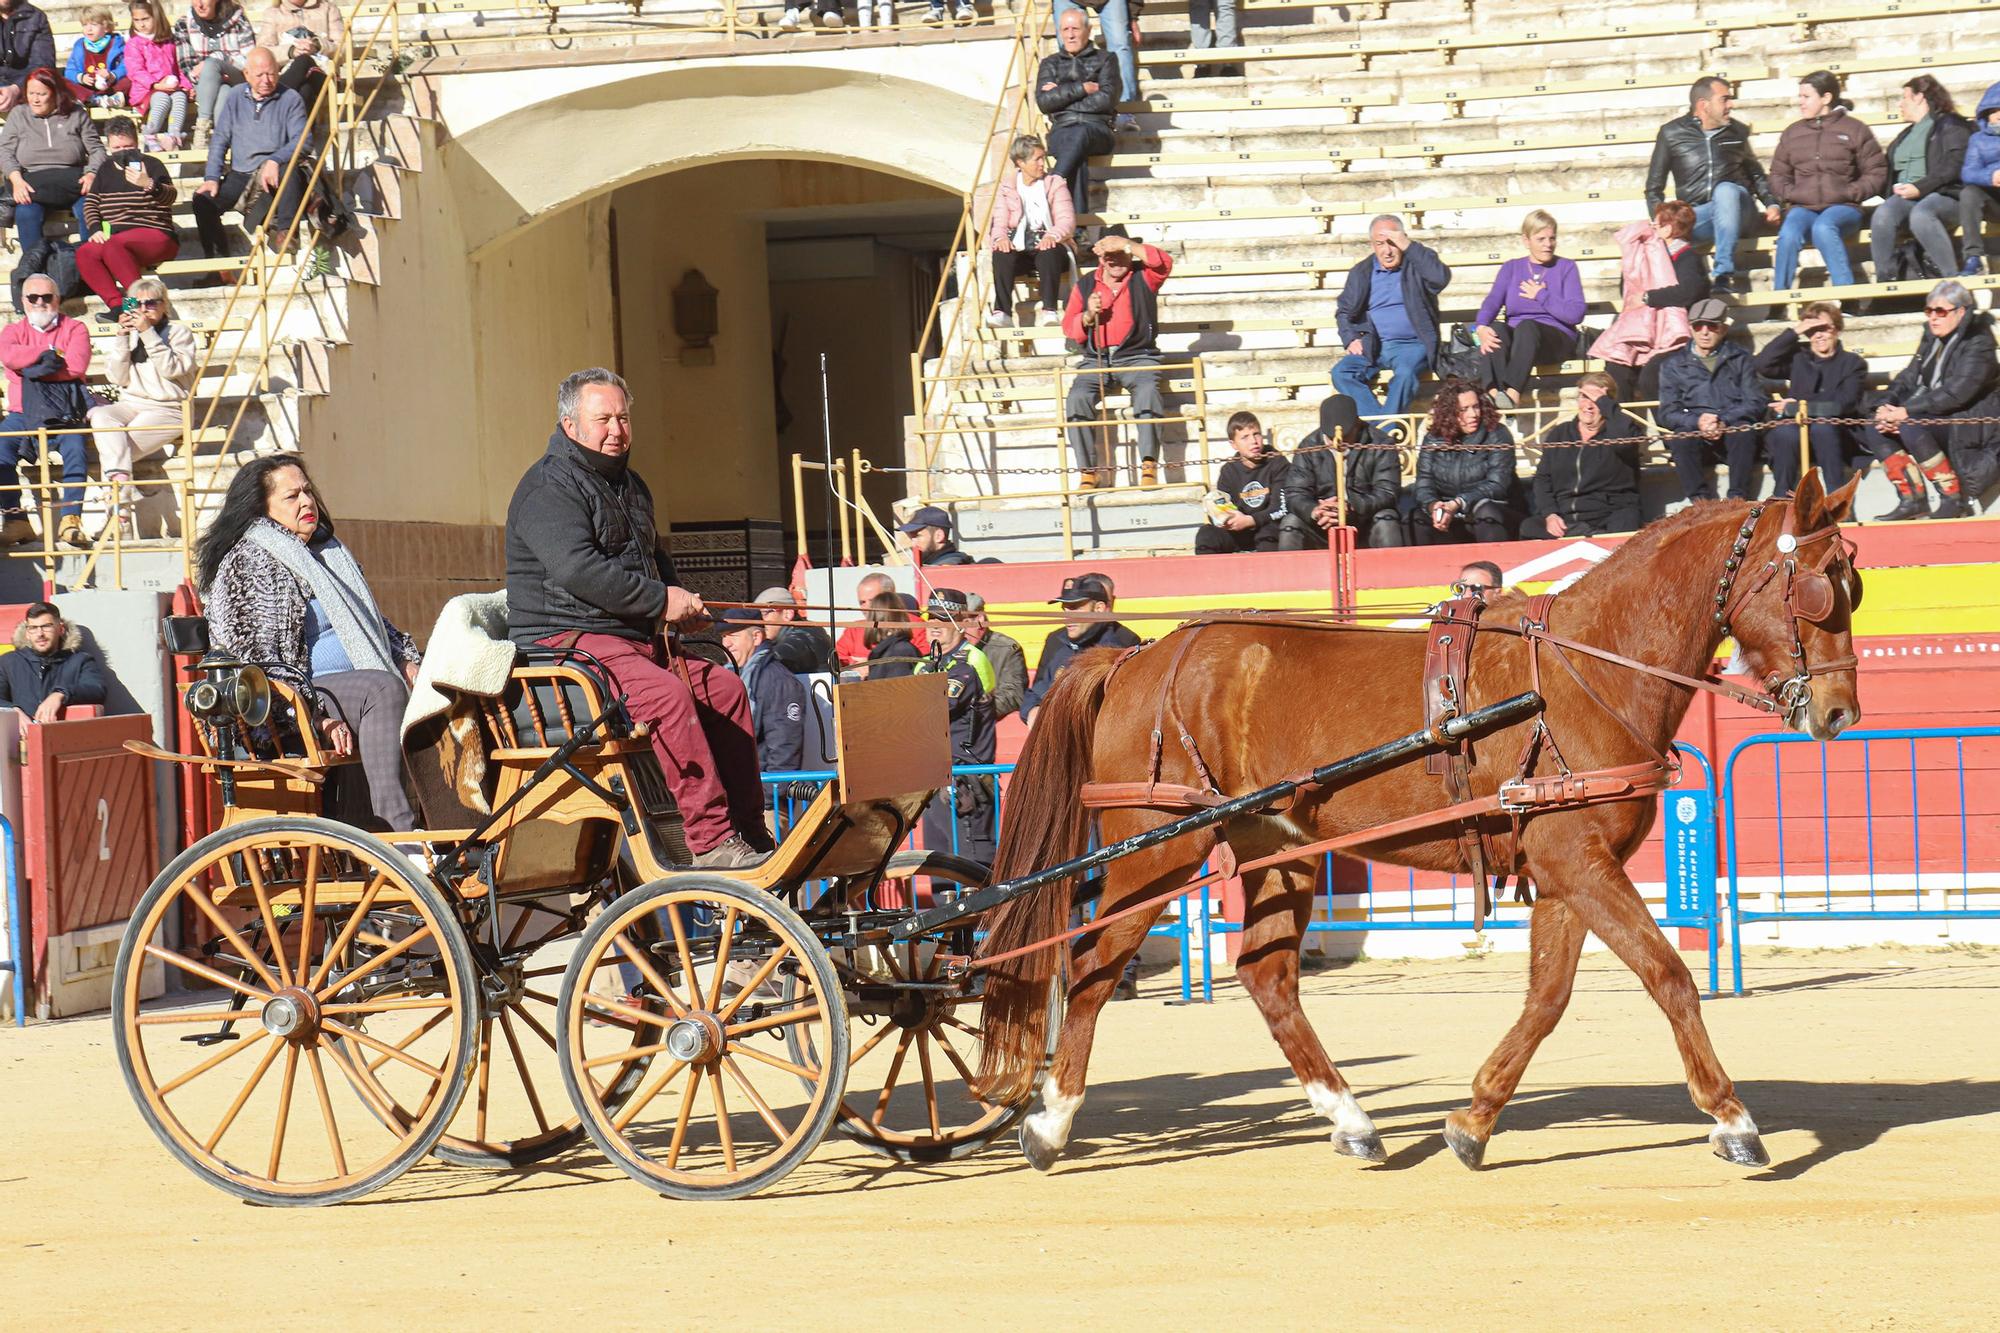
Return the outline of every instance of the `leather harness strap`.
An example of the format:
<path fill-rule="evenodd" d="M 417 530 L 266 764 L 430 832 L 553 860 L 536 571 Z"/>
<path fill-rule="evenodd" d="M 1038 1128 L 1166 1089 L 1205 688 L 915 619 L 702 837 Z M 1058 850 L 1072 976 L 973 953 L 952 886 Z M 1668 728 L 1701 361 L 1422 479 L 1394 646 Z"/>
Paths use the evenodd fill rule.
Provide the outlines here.
<path fill-rule="evenodd" d="M 1484 606 L 1481 596 L 1469 595 L 1445 600 L 1435 609 L 1427 635 L 1423 682 L 1426 726 L 1434 729 L 1465 711 L 1472 647 Z M 1474 917 L 1475 929 L 1482 927 L 1487 905 L 1489 866 L 1494 864 L 1494 850 L 1475 818 L 1461 823 L 1458 836 L 1463 863 L 1475 882 Z M 1448 799 L 1462 804 L 1472 798 L 1470 779 L 1471 741 L 1463 739 L 1426 757 L 1426 771 L 1442 778 Z"/>

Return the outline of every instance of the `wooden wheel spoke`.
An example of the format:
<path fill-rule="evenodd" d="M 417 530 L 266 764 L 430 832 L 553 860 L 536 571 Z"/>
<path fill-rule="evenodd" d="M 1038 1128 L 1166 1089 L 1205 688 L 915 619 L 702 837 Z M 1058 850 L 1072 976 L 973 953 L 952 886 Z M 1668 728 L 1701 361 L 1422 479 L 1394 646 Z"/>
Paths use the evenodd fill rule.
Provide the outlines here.
<path fill-rule="evenodd" d="M 729 1026 L 726 1030 L 728 1037 L 735 1038 L 758 1032 L 822 1018 L 825 1010 L 820 1005 L 815 1004 L 809 1008 L 794 1009 L 768 1015 L 745 1023 Z"/>
<path fill-rule="evenodd" d="M 652 1101 L 683 1071 L 690 1067 L 683 1061 L 673 1060 L 619 1111 L 612 1121 L 613 1128 L 622 1133 L 645 1107 Z"/>
<path fill-rule="evenodd" d="M 583 997 L 584 1004 L 589 1008 L 605 1010 L 628 1020 L 628 1027 L 642 1023 L 664 1029 L 672 1025 L 670 1019 L 586 992 Z"/>
<path fill-rule="evenodd" d="M 897 1080 L 913 1039 L 913 1033 L 907 1030 L 902 1033 L 870 1121 L 879 1127 L 888 1109 Z"/>
<path fill-rule="evenodd" d="M 387 1132 L 397 1134 L 408 1128 L 412 1121 L 406 1113 L 386 1100 L 372 1079 L 365 1076 L 338 1046 L 326 1046 L 327 1056 L 337 1065 L 361 1098 L 369 1105 L 376 1118 Z"/>
<path fill-rule="evenodd" d="M 256 1088 L 279 1053 L 287 1044 L 275 1041 L 261 1058 L 254 1072 L 244 1084 L 224 1113 L 214 1131 L 204 1143 L 204 1151 L 212 1153 Z"/>
<path fill-rule="evenodd" d="M 759 1094 L 734 1061 L 725 1056 L 720 1063 L 734 1080 L 773 1135 L 781 1148 L 790 1135 L 763 1097 Z"/>
<path fill-rule="evenodd" d="M 935 1077 L 930 1050 L 929 1037 L 919 1029 L 916 1037 L 930 1132 L 933 1139 L 942 1137 Z"/>
<path fill-rule="evenodd" d="M 559 1005 L 556 997 L 524 987 L 521 994 L 524 999 L 531 999 L 537 1002 L 548 1006 L 552 1009 Z"/>
<path fill-rule="evenodd" d="M 651 1045 L 633 1047 L 584 1060 L 580 1067 L 584 1069 L 593 1069 L 612 1064 L 627 1065 L 666 1051 L 668 1046 L 664 1042 Z"/>
<path fill-rule="evenodd" d="M 348 1172 L 344 1149 L 339 1134 L 336 1119 L 323 1070 L 319 1047 L 308 1047 L 309 1067 L 317 1100 L 327 1132 L 329 1147 L 337 1176 L 346 1176 Z"/>
<path fill-rule="evenodd" d="M 231 1009 L 193 1009 L 173 1010 L 138 1014 L 133 1021 L 141 1026 L 237 1021 L 252 1022 L 257 1018 L 256 1012 L 245 1008 Z"/>
<path fill-rule="evenodd" d="M 677 957 L 691 998 L 698 996 L 698 988 L 693 958 L 679 904 L 662 909 L 668 918 L 674 938 Z"/>
<path fill-rule="evenodd" d="M 979 1029 L 970 1025 L 950 1014 L 941 1015 L 941 1024 L 955 1028 L 962 1032 L 975 1038 L 981 1038 L 983 1034 Z"/>
<path fill-rule="evenodd" d="M 708 1073 L 717 1125 L 718 1136 L 723 1150 L 725 1171 L 733 1174 L 736 1170 L 736 1156 L 734 1139 L 720 1073 L 712 1069 Z"/>
<path fill-rule="evenodd" d="M 965 1082 L 969 1091 L 976 1086 L 976 1078 L 968 1063 L 962 1058 L 943 1031 L 939 1029 L 934 1031 L 937 1044 Z"/>
<path fill-rule="evenodd" d="M 612 943 L 618 947 L 620 955 L 631 963 L 667 1003 L 677 1017 L 685 1014 L 686 1008 L 677 994 L 642 951 L 636 948 L 624 931 L 620 929 L 612 938 Z M 694 982 L 691 971 L 687 976 L 690 993 L 694 994 Z"/>
<path fill-rule="evenodd" d="M 509 1011 L 501 1010 L 500 1023 L 514 1061 L 518 1076 L 526 1093 L 537 1124 L 542 1133 L 547 1133 L 551 1128 L 531 1079 Z"/>
<path fill-rule="evenodd" d="M 268 938 L 272 943 L 278 974 L 284 986 L 292 983 L 281 942 L 281 935 L 273 910 L 258 853 L 250 852 L 243 857 L 253 892 Z"/>
<path fill-rule="evenodd" d="M 478 1044 L 479 1075 L 477 1080 L 475 1114 L 474 1140 L 486 1143 L 490 1101 L 490 1080 L 492 1064 L 492 1018 L 482 1018 L 480 1022 Z"/>
<path fill-rule="evenodd" d="M 315 930 L 319 872 L 322 849 L 321 844 L 315 843 L 309 846 L 306 853 L 300 912 L 301 936 L 298 967 L 291 975 L 304 980 L 311 958 L 311 945 Z M 279 948 L 279 958 L 282 965 L 283 949 Z"/>
<path fill-rule="evenodd" d="M 381 1013 L 416 1010 L 448 1010 L 454 1005 L 450 997 L 440 997 L 419 998 L 336 1003 L 321 1006 L 322 1014 L 340 1014 L 364 1016 Z"/>
<path fill-rule="evenodd" d="M 283 984 L 264 963 L 241 935 L 213 905 L 208 894 L 195 885 L 190 885 L 183 896 L 190 900 L 237 952 L 247 966 L 252 969 L 268 988 L 274 991 L 281 988 Z M 273 940 L 273 945 L 282 960 L 282 951 Z"/>
<path fill-rule="evenodd" d="M 546 968 L 525 970 L 520 974 L 523 979 L 542 979 L 550 977 L 559 977 L 567 970 L 565 966 L 555 966 Z"/>
<path fill-rule="evenodd" d="M 359 967 L 327 982 L 317 993 L 317 998 L 325 999 L 354 984 L 409 950 L 420 941 L 434 937 L 434 930 L 427 920 L 421 927 L 369 959 Z"/>
<path fill-rule="evenodd" d="M 298 1066 L 298 1045 L 287 1043 L 285 1047 L 286 1057 L 280 1090 L 280 1096 L 273 1132 L 266 1178 L 274 1182 L 279 1179 L 279 1171 Z"/>
<path fill-rule="evenodd" d="M 317 993 L 335 962 L 351 944 L 381 890 L 387 883 L 387 873 L 377 869 L 336 938 L 331 942 L 325 955 L 304 988 Z"/>
<path fill-rule="evenodd" d="M 748 1044 L 730 1042 L 725 1049 L 727 1053 L 739 1054 L 770 1066 L 816 1082 L 824 1075 L 822 1070 L 801 1065 L 784 1058 L 759 1050 Z"/>
<path fill-rule="evenodd" d="M 781 943 L 778 949 L 774 950 L 752 977 L 716 1016 L 718 1021 L 725 1024 L 758 989 L 766 983 L 786 956 L 793 952 L 789 941 Z"/>
<path fill-rule="evenodd" d="M 199 962 L 148 942 L 144 947 L 145 954 L 209 982 L 213 985 L 239 993 L 252 1000 L 261 1002 L 270 998 L 269 992 L 260 991 Z"/>
<path fill-rule="evenodd" d="M 895 1024 L 886 1022 L 850 1057 L 850 1068 L 858 1063 L 888 1037 L 899 1030 Z"/>
<path fill-rule="evenodd" d="M 685 1086 L 667 1156 L 666 1168 L 670 1170 L 675 1168 L 684 1144 L 694 1102 L 701 1080 L 697 1076 L 690 1078 Z"/>
<path fill-rule="evenodd" d="M 897 964 L 893 944 L 879 948 L 879 955 L 887 965 L 894 979 L 898 981 L 906 982 L 910 980 L 901 967 Z"/>
<path fill-rule="evenodd" d="M 516 1005 L 511 1007 L 511 1012 L 518 1016 L 552 1051 L 558 1050 L 556 1038 L 544 1025 L 522 1006 Z"/>
<path fill-rule="evenodd" d="M 203 1060 L 198 1064 L 159 1086 L 158 1095 L 163 1099 L 174 1091 L 236 1056 L 264 1041 L 270 1034 L 259 1025 L 247 1037 L 226 1046 L 224 1050 Z"/>
<path fill-rule="evenodd" d="M 446 1070 L 425 1063 L 408 1054 L 402 1047 L 389 1045 L 359 1030 L 330 1019 L 322 1019 L 324 1028 L 349 1040 L 354 1041 L 386 1057 L 397 1061 L 424 1074 L 435 1081 L 443 1081 L 446 1076 Z M 408 1041 L 415 1041 L 414 1034 Z"/>
<path fill-rule="evenodd" d="M 395 1044 L 397 1050 L 404 1051 L 450 1016 L 450 1010 L 446 1009 L 436 1014 L 403 1039 Z M 371 1074 L 380 1069 L 391 1057 L 385 1053 L 366 1065 L 367 1072 Z"/>
<path fill-rule="evenodd" d="M 736 924 L 740 915 L 739 908 L 733 904 L 726 909 L 723 922 L 717 936 L 717 945 L 713 964 L 714 970 L 705 1007 L 712 1012 L 720 1008 L 722 988 L 731 957 Z M 717 1095 L 719 1096 L 720 1080 L 717 1076 Z M 689 985 L 693 987 L 693 977 Z"/>

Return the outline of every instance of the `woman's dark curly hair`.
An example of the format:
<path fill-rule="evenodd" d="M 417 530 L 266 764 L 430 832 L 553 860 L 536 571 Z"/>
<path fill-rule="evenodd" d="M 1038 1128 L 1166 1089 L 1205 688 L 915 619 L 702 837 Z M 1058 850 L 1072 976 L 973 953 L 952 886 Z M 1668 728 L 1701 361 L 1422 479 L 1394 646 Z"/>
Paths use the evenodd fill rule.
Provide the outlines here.
<path fill-rule="evenodd" d="M 254 520 L 267 517 L 272 475 L 286 468 L 299 468 L 314 496 L 318 520 L 312 541 L 321 541 L 333 536 L 333 521 L 301 455 L 288 452 L 259 456 L 242 466 L 233 478 L 219 510 L 197 542 L 195 557 L 197 589 L 204 595 L 210 592 L 225 556 L 240 542 Z"/>
<path fill-rule="evenodd" d="M 1480 406 L 1479 431 L 1497 429 L 1501 425 L 1498 411 L 1489 398 L 1470 382 L 1455 376 L 1444 379 L 1435 396 L 1427 431 L 1428 437 L 1455 445 L 1465 437 L 1458 420 L 1460 395 L 1467 393 L 1475 394 Z"/>

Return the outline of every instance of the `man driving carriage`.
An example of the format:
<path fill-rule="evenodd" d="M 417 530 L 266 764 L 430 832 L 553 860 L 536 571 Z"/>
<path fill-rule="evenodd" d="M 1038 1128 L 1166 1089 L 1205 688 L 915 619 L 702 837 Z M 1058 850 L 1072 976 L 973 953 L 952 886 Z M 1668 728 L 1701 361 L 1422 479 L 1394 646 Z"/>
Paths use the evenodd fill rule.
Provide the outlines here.
<path fill-rule="evenodd" d="M 517 644 L 581 650 L 595 657 L 614 678 L 633 722 L 644 723 L 683 820 L 686 842 L 697 867 L 742 869 L 769 854 L 749 704 L 743 685 L 730 670 L 687 654 L 676 657 L 662 636 L 669 630 L 698 628 L 710 620 L 700 596 L 675 584 L 674 568 L 659 538 L 650 490 L 630 465 L 630 396 L 622 378 L 597 367 L 572 373 L 558 392 L 559 424 L 544 455 L 528 468 L 510 503 L 506 528 L 509 634 Z"/>

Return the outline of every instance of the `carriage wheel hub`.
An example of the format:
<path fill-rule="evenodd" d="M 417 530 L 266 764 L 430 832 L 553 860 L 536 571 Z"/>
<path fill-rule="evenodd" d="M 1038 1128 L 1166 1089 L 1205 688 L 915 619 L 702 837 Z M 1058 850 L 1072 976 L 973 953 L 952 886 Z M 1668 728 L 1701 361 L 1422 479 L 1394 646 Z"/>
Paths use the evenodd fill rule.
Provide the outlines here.
<path fill-rule="evenodd" d="M 724 1035 L 720 1023 L 710 1014 L 697 1012 L 688 1014 L 667 1027 L 664 1044 L 669 1054 L 675 1059 L 692 1064 L 707 1062 L 717 1057 L 723 1049 Z"/>
<path fill-rule="evenodd" d="M 302 1041 L 311 1036 L 318 1029 L 318 1008 L 312 996 L 300 988 L 287 988 L 266 1001 L 260 1013 L 260 1022 L 271 1035 L 285 1040 Z"/>

